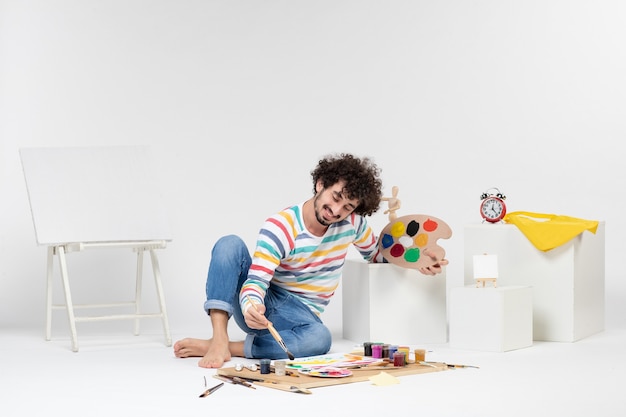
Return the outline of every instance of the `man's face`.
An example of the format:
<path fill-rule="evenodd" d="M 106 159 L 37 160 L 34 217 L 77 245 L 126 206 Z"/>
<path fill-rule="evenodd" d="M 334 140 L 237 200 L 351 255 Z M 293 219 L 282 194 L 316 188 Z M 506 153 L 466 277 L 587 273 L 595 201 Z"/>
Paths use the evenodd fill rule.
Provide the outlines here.
<path fill-rule="evenodd" d="M 317 221 L 325 227 L 343 220 L 355 210 L 359 203 L 357 199 L 348 199 L 343 188 L 345 183 L 342 181 L 324 189 L 320 181 L 317 185 L 317 193 L 314 199 L 314 210 Z"/>

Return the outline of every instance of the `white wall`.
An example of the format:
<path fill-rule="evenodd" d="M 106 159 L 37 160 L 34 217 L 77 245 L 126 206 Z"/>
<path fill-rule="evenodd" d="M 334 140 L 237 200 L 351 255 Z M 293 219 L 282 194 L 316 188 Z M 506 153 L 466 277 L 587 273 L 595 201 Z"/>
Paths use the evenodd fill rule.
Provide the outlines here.
<path fill-rule="evenodd" d="M 606 221 L 607 327 L 621 322 L 625 291 L 621 235 L 625 228 L 623 191 L 624 165 L 620 151 L 626 134 L 626 48 L 626 4 L 620 0 L 513 1 L 509 0 L 387 1 L 272 1 L 0 0 L 0 328 L 42 327 L 44 318 L 45 248 L 37 247 L 18 152 L 19 147 L 121 144 L 148 144 L 155 150 L 175 240 L 160 255 L 172 331 L 207 337 L 208 321 L 202 311 L 205 275 L 213 242 L 224 233 L 237 233 L 252 245 L 261 222 L 276 210 L 309 197 L 313 191 L 309 173 L 321 155 L 342 150 L 372 156 L 382 168 L 386 194 L 398 184 L 403 213 L 428 213 L 446 220 L 455 232 L 451 240 L 443 242 L 451 262 L 446 273 L 452 286 L 463 283 L 463 226 L 479 221 L 480 193 L 495 185 L 506 194 L 509 211 L 526 210 Z M 132 257 L 122 263 L 110 254 L 104 266 L 90 253 L 85 261 L 72 257 L 71 273 L 93 273 L 96 284 L 77 279 L 74 299 L 114 294 L 127 280 L 115 275 L 115 267 L 127 267 L 132 275 Z M 334 300 L 324 318 L 332 329 L 340 329 L 340 299 Z M 382 210 L 370 220 L 377 230 L 387 223 Z"/>

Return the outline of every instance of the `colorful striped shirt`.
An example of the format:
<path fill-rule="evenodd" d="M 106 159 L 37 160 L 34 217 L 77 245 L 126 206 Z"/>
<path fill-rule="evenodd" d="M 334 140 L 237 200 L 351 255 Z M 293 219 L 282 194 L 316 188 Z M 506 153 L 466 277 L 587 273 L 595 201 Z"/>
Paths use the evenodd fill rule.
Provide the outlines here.
<path fill-rule="evenodd" d="M 267 219 L 260 230 L 247 280 L 243 284 L 240 294 L 240 302 L 245 311 L 249 307 L 247 295 L 256 303 L 262 303 L 270 283 L 285 289 L 299 298 L 317 315 L 322 313 L 337 289 L 348 250 L 353 245 L 366 261 L 375 261 L 379 254 L 376 236 L 364 217 L 353 213 L 341 222 L 331 224 L 324 235 L 320 237 L 311 234 L 304 225 L 303 212 L 303 203 L 285 209 Z"/>

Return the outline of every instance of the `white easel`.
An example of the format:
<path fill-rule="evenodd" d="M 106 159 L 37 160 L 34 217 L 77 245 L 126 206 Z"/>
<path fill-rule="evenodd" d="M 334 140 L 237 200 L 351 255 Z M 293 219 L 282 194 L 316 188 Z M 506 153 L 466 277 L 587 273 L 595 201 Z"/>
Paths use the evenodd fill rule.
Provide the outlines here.
<path fill-rule="evenodd" d="M 73 352 L 78 352 L 76 322 L 135 319 L 134 335 L 139 334 L 139 318 L 161 318 L 166 345 L 171 347 L 171 339 L 156 249 L 163 249 L 171 238 L 165 211 L 160 199 L 159 189 L 150 161 L 148 148 L 140 146 L 39 148 L 22 148 L 20 153 L 38 245 L 47 245 L 46 341 L 51 339 L 52 309 L 66 309 L 70 326 Z M 73 304 L 66 258 L 66 253 L 108 248 L 129 248 L 137 252 L 137 262 L 134 300 L 101 304 Z M 143 313 L 141 307 L 144 251 L 150 255 L 159 307 L 159 311 L 154 313 Z M 76 316 L 75 309 L 119 307 L 134 306 L 134 313 L 84 316 Z M 57 256 L 65 298 L 65 304 L 54 306 L 52 294 L 54 261 Z"/>

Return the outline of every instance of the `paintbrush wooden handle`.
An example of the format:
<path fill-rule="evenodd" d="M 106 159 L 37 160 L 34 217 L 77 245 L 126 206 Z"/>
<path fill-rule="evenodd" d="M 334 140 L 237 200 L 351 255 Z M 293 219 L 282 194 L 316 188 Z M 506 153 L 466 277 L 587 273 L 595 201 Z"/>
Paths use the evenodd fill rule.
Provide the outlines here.
<path fill-rule="evenodd" d="M 269 331 L 272 336 L 285 352 L 288 356 L 290 360 L 294 360 L 294 356 L 288 349 L 282 338 L 278 332 L 274 327 L 271 321 L 267 320 L 267 327 Z M 247 296 L 248 302 L 251 303 L 252 307 L 258 312 L 256 305 L 252 300 L 248 294 Z"/>
<path fill-rule="evenodd" d="M 295 385 L 277 383 L 261 381 L 255 381 L 254 384 L 270 388 L 296 393 L 310 394 L 313 392 L 306 388 L 302 388 Z"/>
<path fill-rule="evenodd" d="M 281 344 L 284 343 L 280 335 L 276 329 L 274 327 L 272 323 L 268 321 L 268 329 L 272 336 L 273 336 L 275 340 Z"/>

